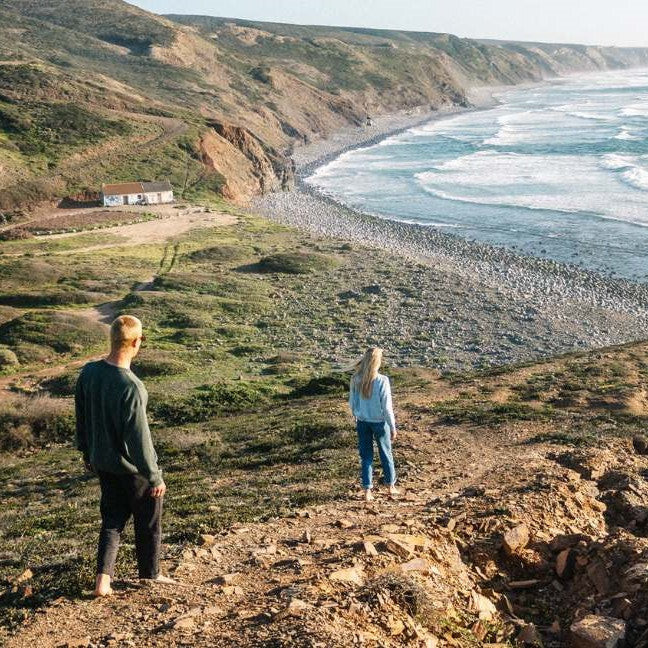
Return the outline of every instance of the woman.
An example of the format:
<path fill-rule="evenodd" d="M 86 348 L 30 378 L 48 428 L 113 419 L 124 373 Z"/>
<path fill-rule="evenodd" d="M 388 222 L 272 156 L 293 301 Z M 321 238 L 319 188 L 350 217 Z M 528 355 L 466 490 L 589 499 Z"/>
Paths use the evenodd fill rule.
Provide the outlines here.
<path fill-rule="evenodd" d="M 396 477 L 392 452 L 392 441 L 397 437 L 389 379 L 384 375 L 378 373 L 382 359 L 382 349 L 373 347 L 367 350 L 362 359 L 356 367 L 356 371 L 351 380 L 349 400 L 349 405 L 355 418 L 358 437 L 358 447 L 361 463 L 361 478 L 365 501 L 372 501 L 373 444 L 374 438 L 377 444 L 385 482 L 389 488 L 389 493 L 392 497 L 400 493 L 395 485 Z"/>

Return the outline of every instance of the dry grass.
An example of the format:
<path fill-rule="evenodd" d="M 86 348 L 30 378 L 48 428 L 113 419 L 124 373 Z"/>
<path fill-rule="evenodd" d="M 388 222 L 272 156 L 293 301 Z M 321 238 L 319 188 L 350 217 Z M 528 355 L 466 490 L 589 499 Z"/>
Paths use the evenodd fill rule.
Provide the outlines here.
<path fill-rule="evenodd" d="M 73 428 L 72 407 L 70 401 L 54 398 L 46 394 L 40 394 L 33 396 L 18 394 L 3 402 L 0 406 L 0 451 L 7 451 L 47 444 L 53 442 L 68 441 L 72 438 Z"/>

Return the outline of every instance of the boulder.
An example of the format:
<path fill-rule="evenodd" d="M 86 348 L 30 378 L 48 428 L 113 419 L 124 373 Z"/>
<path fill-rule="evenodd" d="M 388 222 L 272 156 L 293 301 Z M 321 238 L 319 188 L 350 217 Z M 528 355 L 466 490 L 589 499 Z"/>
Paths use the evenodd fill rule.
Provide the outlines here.
<path fill-rule="evenodd" d="M 591 537 L 584 534 L 577 533 L 575 534 L 564 534 L 558 535 L 552 539 L 549 545 L 551 551 L 558 553 L 570 548 L 575 547 L 578 543 L 582 541 L 587 543 L 591 541 Z"/>
<path fill-rule="evenodd" d="M 389 552 L 390 552 L 402 558 L 409 559 L 413 554 L 413 546 L 412 546 L 390 537 L 385 540 L 385 544 Z"/>
<path fill-rule="evenodd" d="M 595 615 L 589 615 L 571 625 L 570 629 L 571 643 L 571 648 L 616 648 L 621 645 L 625 637 L 625 631 L 626 625 L 624 621 L 615 618 Z"/>
<path fill-rule="evenodd" d="M 240 573 L 230 573 L 228 574 L 224 574 L 215 578 L 214 580 L 215 584 L 220 585 L 229 586 L 235 584 L 240 578 Z"/>
<path fill-rule="evenodd" d="M 415 558 L 400 565 L 400 569 L 403 573 L 412 572 L 418 572 L 428 575 L 431 571 L 431 566 L 428 560 L 421 558 Z"/>
<path fill-rule="evenodd" d="M 488 598 L 473 590 L 471 593 L 471 607 L 478 616 L 480 620 L 487 621 L 492 620 L 497 611 L 495 605 Z"/>
<path fill-rule="evenodd" d="M 556 563 L 555 567 L 556 573 L 560 578 L 567 580 L 572 578 L 576 563 L 576 554 L 573 550 L 568 548 L 559 553 L 556 559 Z"/>
<path fill-rule="evenodd" d="M 329 579 L 335 582 L 350 583 L 362 586 L 364 583 L 364 575 L 361 569 L 356 567 L 338 570 L 329 575 Z"/>
<path fill-rule="evenodd" d="M 200 543 L 201 545 L 206 547 L 210 547 L 214 545 L 216 541 L 216 537 L 214 535 L 210 534 L 201 534 L 200 537 Z"/>
<path fill-rule="evenodd" d="M 521 524 L 507 531 L 503 537 L 503 547 L 506 554 L 511 555 L 524 548 L 528 544 L 530 537 L 529 529 L 525 524 Z"/>
<path fill-rule="evenodd" d="M 364 540 L 362 545 L 363 550 L 366 555 L 375 557 L 379 555 L 377 550 L 374 544 L 370 540 Z"/>

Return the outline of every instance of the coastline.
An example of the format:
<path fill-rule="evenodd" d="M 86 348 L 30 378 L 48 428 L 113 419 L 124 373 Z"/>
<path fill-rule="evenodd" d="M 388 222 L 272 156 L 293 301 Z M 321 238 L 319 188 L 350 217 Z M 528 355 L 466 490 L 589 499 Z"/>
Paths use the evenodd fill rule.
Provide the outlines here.
<path fill-rule="evenodd" d="M 496 104 L 489 87 L 490 102 L 467 109 L 411 115 L 389 115 L 375 128 L 342 129 L 331 137 L 296 149 L 294 156 L 297 169 L 296 187 L 291 192 L 268 194 L 254 202 L 255 210 L 272 220 L 324 238 L 373 249 L 419 267 L 416 279 L 420 308 L 390 294 L 389 281 L 382 290 L 392 312 L 390 322 L 368 327 L 367 338 L 390 349 L 395 365 L 432 364 L 442 369 L 461 369 L 529 361 L 571 351 L 596 348 L 645 339 L 648 328 L 648 285 L 610 277 L 564 263 L 519 254 L 505 248 L 469 241 L 428 226 L 397 221 L 357 211 L 322 194 L 306 184 L 304 178 L 323 165 L 347 151 L 370 146 L 413 127 L 473 110 L 484 110 Z M 420 332 L 418 344 L 394 343 L 403 329 Z M 345 361 L 339 350 L 323 353 L 332 363 Z"/>
<path fill-rule="evenodd" d="M 453 117 L 460 114 L 493 108 L 499 103 L 495 96 L 496 92 L 505 91 L 510 88 L 506 86 L 483 86 L 471 90 L 468 95 L 472 106 L 466 108 L 454 106 L 448 106 L 438 110 L 424 110 L 422 106 L 415 109 L 377 116 L 373 120 L 373 125 L 369 127 L 348 126 L 337 131 L 326 138 L 316 140 L 296 148 L 292 151 L 292 158 L 295 163 L 299 180 L 306 177 L 316 169 L 327 164 L 346 152 L 375 145 L 387 138 L 398 135 L 412 128 L 436 121 Z M 539 84 L 529 84 L 530 88 Z"/>

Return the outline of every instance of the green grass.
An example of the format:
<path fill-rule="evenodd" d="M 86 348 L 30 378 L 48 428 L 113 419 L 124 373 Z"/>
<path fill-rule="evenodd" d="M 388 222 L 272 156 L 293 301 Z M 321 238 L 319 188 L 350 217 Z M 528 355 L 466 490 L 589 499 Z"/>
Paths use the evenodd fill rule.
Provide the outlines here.
<path fill-rule="evenodd" d="M 472 399 L 458 399 L 440 403 L 432 407 L 431 411 L 439 416 L 440 421 L 445 424 L 455 425 L 465 423 L 490 426 L 497 425 L 512 421 L 534 421 L 547 420 L 557 414 L 550 407 L 534 408 L 522 403 L 494 403 L 490 401 L 479 401 Z"/>
<path fill-rule="evenodd" d="M 127 240 L 125 237 L 109 233 L 86 233 L 88 234 L 67 235 L 56 238 L 41 239 L 37 237 L 20 241 L 7 241 L 0 243 L 0 260 L 4 254 L 8 256 L 72 252 L 83 248 L 102 245 L 116 244 Z"/>
<path fill-rule="evenodd" d="M 95 324 L 82 317 L 73 314 L 53 312 L 29 312 L 5 323 L 0 326 L 0 343 L 14 351 L 21 364 L 51 362 L 61 356 L 79 357 L 106 345 L 106 331 L 99 324 Z"/>
<path fill-rule="evenodd" d="M 196 542 L 200 533 L 219 531 L 234 522 L 257 521 L 285 514 L 296 508 L 323 503 L 342 495 L 355 473 L 356 462 L 353 430 L 348 417 L 339 412 L 339 398 L 322 397 L 274 403 L 269 412 L 266 404 L 253 410 L 210 419 L 197 424 L 181 424 L 166 428 L 154 425 L 154 437 L 169 489 L 165 508 L 164 539 L 170 553 L 178 554 L 183 544 Z M 27 600 L 7 589 L 0 597 L 0 625 L 18 624 L 31 609 L 60 596 L 77 596 L 92 586 L 95 546 L 99 522 L 97 480 L 83 473 L 79 455 L 67 444 L 20 458 L 1 455 L 0 489 L 3 493 L 3 506 L 0 515 L 0 536 L 4 559 L 0 567 L 0 584 L 29 566 L 34 572 L 34 595 Z M 118 577 L 133 576 L 132 531 L 126 531 L 117 569 Z"/>
<path fill-rule="evenodd" d="M 12 105 L 0 102 L 0 130 L 4 132 L 23 155 L 32 157 L 39 156 L 45 157 L 49 164 L 54 164 L 63 156 L 77 149 L 93 145 L 110 136 L 124 136 L 131 133 L 131 129 L 127 122 L 114 119 L 107 119 L 99 114 L 72 103 L 35 105 L 30 110 L 23 104 L 19 109 Z M 8 69 L 0 66 L 0 71 Z M 0 77 L 0 84 L 4 81 Z"/>

